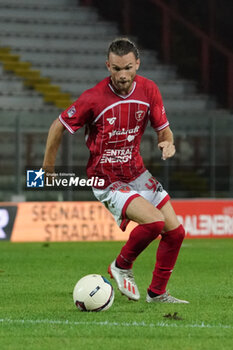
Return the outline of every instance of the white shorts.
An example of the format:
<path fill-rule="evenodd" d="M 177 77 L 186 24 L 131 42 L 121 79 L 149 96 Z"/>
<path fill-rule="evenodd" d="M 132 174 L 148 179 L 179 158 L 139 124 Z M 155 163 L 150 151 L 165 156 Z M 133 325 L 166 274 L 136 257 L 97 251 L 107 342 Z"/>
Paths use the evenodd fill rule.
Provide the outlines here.
<path fill-rule="evenodd" d="M 170 198 L 167 192 L 163 188 L 161 184 L 154 178 L 148 170 L 147 170 L 133 181 L 129 183 L 125 183 L 120 181 L 115 182 L 104 189 L 100 189 L 92 188 L 95 196 L 100 202 L 104 204 L 107 209 L 111 212 L 120 227 L 124 232 L 130 220 L 126 218 L 126 210 L 129 204 L 135 197 L 142 196 L 156 207 L 160 209 Z"/>

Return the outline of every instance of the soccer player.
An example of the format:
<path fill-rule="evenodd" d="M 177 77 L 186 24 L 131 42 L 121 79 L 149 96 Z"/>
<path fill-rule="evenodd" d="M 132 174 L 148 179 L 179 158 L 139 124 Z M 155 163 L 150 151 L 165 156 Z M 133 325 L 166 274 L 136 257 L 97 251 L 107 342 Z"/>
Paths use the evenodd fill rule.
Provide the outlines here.
<path fill-rule="evenodd" d="M 174 303 L 189 303 L 171 296 L 167 291 L 166 287 L 176 261 L 185 234 L 183 226 L 179 222 L 171 204 L 169 195 L 145 167 L 139 151 L 141 138 L 149 121 L 157 134 L 158 146 L 161 151 L 163 161 L 175 155 L 175 149 L 173 135 L 168 122 L 159 89 L 154 82 L 136 74 L 140 64 L 139 52 L 135 44 L 127 38 L 121 38 L 113 41 L 109 46 L 106 65 L 110 75 L 92 88 L 86 91 L 54 121 L 50 128 L 48 136 L 43 166 L 45 171 L 54 169 L 56 156 L 65 128 L 73 135 L 82 126 L 86 125 L 86 144 L 90 151 L 90 156 L 87 167 L 87 174 L 89 178 L 95 176 L 104 180 L 104 186 L 100 188 L 93 188 L 94 195 L 113 215 L 116 221 L 123 231 L 130 220 L 139 223 L 132 231 L 127 242 L 122 248 L 115 260 L 109 266 L 108 271 L 115 280 L 120 291 L 130 299 L 139 300 L 140 294 L 132 270 L 133 263 L 140 253 L 154 240 L 161 234 L 161 239 L 157 250 L 156 261 L 151 283 L 147 290 L 146 302 L 151 303 L 157 302 Z"/>

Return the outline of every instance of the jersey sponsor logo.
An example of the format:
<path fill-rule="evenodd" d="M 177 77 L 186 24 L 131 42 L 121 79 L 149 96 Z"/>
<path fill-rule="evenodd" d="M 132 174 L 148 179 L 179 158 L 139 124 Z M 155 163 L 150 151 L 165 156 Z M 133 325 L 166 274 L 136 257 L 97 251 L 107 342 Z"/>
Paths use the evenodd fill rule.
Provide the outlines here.
<path fill-rule="evenodd" d="M 75 106 L 72 106 L 67 112 L 69 118 L 70 118 L 76 113 L 76 109 Z"/>
<path fill-rule="evenodd" d="M 138 135 L 128 135 L 127 140 L 129 142 L 133 141 L 135 137 L 136 136 Z"/>
<path fill-rule="evenodd" d="M 144 117 L 145 115 L 145 111 L 141 110 L 140 110 L 135 113 L 135 117 L 137 121 L 141 121 Z"/>
<path fill-rule="evenodd" d="M 115 122 L 117 118 L 115 117 L 111 117 L 113 118 L 107 118 L 107 122 L 108 121 L 110 125 L 113 125 Z"/>
<path fill-rule="evenodd" d="M 117 163 L 121 163 L 119 164 L 126 163 L 132 159 L 132 148 L 128 148 L 124 149 L 106 149 L 100 161 L 101 164 L 112 163 L 110 164 Z"/>
<path fill-rule="evenodd" d="M 126 140 L 130 142 L 134 140 L 135 136 L 136 137 L 140 127 L 138 126 L 134 127 L 136 128 L 126 130 L 124 127 L 122 130 L 113 130 L 113 131 L 108 133 L 110 139 L 115 136 L 127 135 L 126 139 L 123 140 L 109 141 L 111 143 L 121 142 Z M 136 135 L 133 135 L 134 134 Z"/>

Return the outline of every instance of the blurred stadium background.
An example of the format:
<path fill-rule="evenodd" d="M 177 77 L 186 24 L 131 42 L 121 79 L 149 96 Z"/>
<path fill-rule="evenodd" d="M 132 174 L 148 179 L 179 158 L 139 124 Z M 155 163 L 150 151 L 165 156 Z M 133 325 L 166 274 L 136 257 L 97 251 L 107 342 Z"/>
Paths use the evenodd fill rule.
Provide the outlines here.
<path fill-rule="evenodd" d="M 137 349 L 232 350 L 232 299 L 233 175 L 233 23 L 233 1 L 221 0 L 0 0 L 0 258 L 0 283 L 1 287 L 0 326 L 1 349 L 34 350 L 93 349 Z M 112 217 L 101 203 L 96 203 L 92 191 L 47 191 L 26 189 L 26 169 L 41 169 L 48 131 L 52 121 L 84 91 L 108 75 L 105 64 L 108 43 L 118 36 L 128 36 L 136 42 L 141 52 L 142 64 L 139 73 L 155 81 L 160 88 L 171 127 L 174 133 L 177 153 L 173 159 L 163 162 L 157 147 L 156 133 L 149 126 L 142 140 L 141 151 L 146 165 L 164 185 L 174 199 L 174 207 L 186 229 L 187 237 L 201 237 L 201 240 L 185 240 L 169 287 L 174 295 L 191 301 L 188 306 L 173 304 L 150 305 L 145 303 L 146 288 L 151 278 L 151 270 L 158 241 L 154 242 L 135 264 L 136 280 L 143 297 L 137 304 L 131 303 L 118 292 L 115 283 L 116 298 L 109 313 L 79 313 L 73 304 L 72 290 L 77 280 L 90 273 L 107 274 L 107 266 L 120 249 L 122 242 L 113 242 L 127 239 L 131 226 L 124 233 L 117 228 Z M 84 140 L 84 129 L 72 136 L 66 131 L 56 165 L 76 166 L 83 175 L 88 156 Z"/>
<path fill-rule="evenodd" d="M 20 0 L 0 0 L 0 135 L 1 139 L 0 156 L 0 201 L 95 200 L 90 191 L 25 191 L 26 167 L 41 168 L 48 130 L 51 123 L 60 113 L 85 90 L 91 87 L 108 74 L 105 66 L 106 50 L 109 42 L 117 36 L 127 36 L 136 41 L 141 52 L 142 64 L 139 73 L 155 81 L 160 88 L 171 127 L 174 132 L 177 151 L 176 157 L 162 164 L 156 145 L 156 135 L 149 126 L 142 141 L 141 151 L 146 164 L 161 181 L 174 198 L 233 198 L 233 63 L 232 40 L 233 27 L 231 15 L 233 8 L 233 4 L 225 0 L 199 0 L 191 3 L 184 0 L 121 0 L 117 1 L 105 0 Z M 88 157 L 82 130 L 72 137 L 66 132 L 57 162 L 58 165 L 66 164 L 84 168 Z"/>

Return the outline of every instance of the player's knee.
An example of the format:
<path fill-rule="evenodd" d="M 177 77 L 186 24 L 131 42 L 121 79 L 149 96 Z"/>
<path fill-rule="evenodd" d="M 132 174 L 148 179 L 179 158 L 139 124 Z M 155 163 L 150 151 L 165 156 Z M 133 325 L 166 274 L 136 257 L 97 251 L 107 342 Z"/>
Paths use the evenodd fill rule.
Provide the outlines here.
<path fill-rule="evenodd" d="M 182 224 L 175 229 L 169 232 L 172 234 L 170 235 L 171 239 L 175 240 L 174 241 L 182 243 L 183 239 L 184 241 L 185 235 L 185 230 Z"/>
<path fill-rule="evenodd" d="M 149 226 L 149 228 L 154 236 L 155 239 L 161 232 L 162 234 L 163 227 L 164 229 L 165 221 L 163 220 L 158 220 L 160 221 L 156 221 L 149 224 L 143 226 Z"/>
<path fill-rule="evenodd" d="M 143 237 L 148 241 L 148 239 L 151 241 L 158 237 L 159 234 L 161 234 L 165 223 L 164 221 L 157 221 L 153 222 L 145 224 L 140 224 L 134 229 L 132 231 L 130 235 L 131 238 L 134 239 L 138 237 L 138 234 Z"/>
<path fill-rule="evenodd" d="M 184 225 L 180 225 L 178 228 L 179 236 L 180 240 L 183 241 L 185 237 L 185 230 L 183 226 Z"/>

